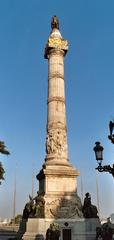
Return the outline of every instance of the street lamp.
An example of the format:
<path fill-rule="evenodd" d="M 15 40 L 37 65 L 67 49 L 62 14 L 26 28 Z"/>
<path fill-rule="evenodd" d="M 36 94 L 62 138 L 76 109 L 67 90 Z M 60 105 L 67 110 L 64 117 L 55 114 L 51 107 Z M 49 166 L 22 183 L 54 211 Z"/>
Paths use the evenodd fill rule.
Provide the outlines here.
<path fill-rule="evenodd" d="M 106 172 L 111 173 L 114 178 L 114 165 L 113 163 L 112 168 L 110 165 L 106 165 L 102 166 L 103 156 L 103 149 L 104 149 L 100 144 L 100 142 L 96 142 L 95 144 L 96 144 L 94 148 L 93 149 L 95 153 L 96 159 L 98 163 L 98 167 L 95 169 L 98 170 L 100 172 Z M 110 131 L 110 135 L 108 137 L 111 141 L 114 145 L 114 136 L 113 132 L 114 126 L 114 122 L 111 122 L 110 120 L 109 127 Z"/>
<path fill-rule="evenodd" d="M 111 173 L 114 178 L 114 163 L 112 167 L 110 165 L 106 165 L 102 166 L 103 156 L 103 148 L 100 144 L 100 142 L 97 142 L 95 143 L 96 145 L 93 149 L 95 153 L 96 159 L 98 163 L 98 167 L 95 169 L 98 170 L 100 172 L 107 172 Z"/>
<path fill-rule="evenodd" d="M 103 154 L 103 149 L 104 149 L 100 144 L 100 142 L 97 142 L 95 143 L 96 145 L 93 149 L 95 153 L 96 159 L 100 168 L 101 164 L 102 166 Z"/>

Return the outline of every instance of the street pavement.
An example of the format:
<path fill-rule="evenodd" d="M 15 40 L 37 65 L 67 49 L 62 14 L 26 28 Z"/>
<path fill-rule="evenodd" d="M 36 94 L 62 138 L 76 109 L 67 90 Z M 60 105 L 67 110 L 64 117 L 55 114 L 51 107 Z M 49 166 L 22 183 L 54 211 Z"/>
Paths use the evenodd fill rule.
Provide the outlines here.
<path fill-rule="evenodd" d="M 13 226 L 0 226 L 0 240 L 9 240 L 15 238 L 16 234 L 18 230 L 19 226 L 15 226 L 17 225 Z"/>

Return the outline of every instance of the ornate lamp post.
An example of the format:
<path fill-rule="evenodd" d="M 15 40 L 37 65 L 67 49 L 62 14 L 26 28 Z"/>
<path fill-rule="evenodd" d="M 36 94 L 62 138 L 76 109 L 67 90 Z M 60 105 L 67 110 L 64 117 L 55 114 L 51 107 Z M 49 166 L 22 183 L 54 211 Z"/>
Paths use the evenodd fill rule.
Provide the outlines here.
<path fill-rule="evenodd" d="M 100 166 L 102 165 L 103 155 L 103 149 L 104 149 L 100 144 L 100 142 L 97 142 L 95 143 L 96 145 L 93 149 L 95 153 L 96 159 L 98 163 L 99 167 Z"/>
<path fill-rule="evenodd" d="M 95 153 L 96 159 L 98 163 L 98 167 L 95 169 L 98 170 L 100 172 L 106 172 L 111 173 L 114 178 L 114 163 L 112 166 L 108 165 L 106 165 L 102 166 L 103 156 L 103 149 L 104 149 L 100 144 L 100 142 L 97 142 L 95 143 L 96 145 L 93 149 Z M 114 126 L 114 122 L 111 122 L 110 120 L 109 127 L 110 131 L 110 135 L 108 137 L 111 141 L 114 145 L 114 136 L 113 132 Z"/>

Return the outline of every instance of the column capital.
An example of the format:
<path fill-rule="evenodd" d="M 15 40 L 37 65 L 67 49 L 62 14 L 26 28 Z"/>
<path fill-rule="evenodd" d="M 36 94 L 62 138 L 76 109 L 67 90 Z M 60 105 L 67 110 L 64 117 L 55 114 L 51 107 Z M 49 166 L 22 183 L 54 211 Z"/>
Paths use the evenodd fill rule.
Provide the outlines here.
<path fill-rule="evenodd" d="M 63 39 L 63 38 L 59 30 L 59 22 L 57 17 L 55 16 L 53 17 L 52 18 L 51 27 L 52 29 L 50 35 L 48 39 L 48 41 L 46 45 L 45 50 L 44 56 L 47 60 L 49 58 L 50 50 L 59 50 L 60 53 L 62 49 L 63 53 L 64 51 L 64 56 L 67 53 L 68 49 L 68 41 Z"/>

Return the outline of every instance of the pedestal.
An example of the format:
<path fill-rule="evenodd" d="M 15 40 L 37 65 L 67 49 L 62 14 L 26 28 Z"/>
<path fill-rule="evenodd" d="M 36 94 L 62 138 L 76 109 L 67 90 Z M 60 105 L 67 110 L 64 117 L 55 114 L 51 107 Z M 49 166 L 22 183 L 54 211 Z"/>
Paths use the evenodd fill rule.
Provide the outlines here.
<path fill-rule="evenodd" d="M 99 219 L 58 219 L 48 219 L 44 218 L 46 219 L 28 219 L 27 225 L 26 227 L 26 231 L 22 239 L 25 240 L 44 240 L 46 236 L 46 232 L 49 227 L 51 223 L 55 222 L 59 224 L 61 229 L 61 233 L 60 240 L 64 240 L 65 238 L 65 234 L 68 234 L 67 237 L 68 240 L 95 240 L 96 232 L 96 227 L 100 226 L 100 224 Z M 69 234 L 69 238 L 68 236 Z"/>

